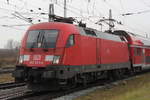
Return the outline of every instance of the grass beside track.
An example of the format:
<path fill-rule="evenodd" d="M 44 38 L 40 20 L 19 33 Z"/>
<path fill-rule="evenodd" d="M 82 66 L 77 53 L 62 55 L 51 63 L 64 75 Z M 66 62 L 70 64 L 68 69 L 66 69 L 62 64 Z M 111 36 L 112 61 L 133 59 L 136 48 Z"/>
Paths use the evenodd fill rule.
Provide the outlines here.
<path fill-rule="evenodd" d="M 10 75 L 12 74 L 0 74 L 0 83 L 2 83 L 14 81 L 14 78 Z"/>
<path fill-rule="evenodd" d="M 17 59 L 18 51 L 16 50 L 2 49 L 0 49 L 0 68 L 3 67 L 14 67 L 16 63 Z"/>
<path fill-rule="evenodd" d="M 99 89 L 95 90 L 95 91 L 88 94 L 84 96 L 78 98 L 75 100 L 150 100 L 150 73 L 146 73 L 146 74 L 138 76 L 135 78 L 131 80 L 120 82 L 119 84 L 109 88 Z"/>
<path fill-rule="evenodd" d="M 11 67 L 15 67 L 16 61 L 16 57 L 4 57 L 0 58 L 0 67 L 2 68 Z"/>

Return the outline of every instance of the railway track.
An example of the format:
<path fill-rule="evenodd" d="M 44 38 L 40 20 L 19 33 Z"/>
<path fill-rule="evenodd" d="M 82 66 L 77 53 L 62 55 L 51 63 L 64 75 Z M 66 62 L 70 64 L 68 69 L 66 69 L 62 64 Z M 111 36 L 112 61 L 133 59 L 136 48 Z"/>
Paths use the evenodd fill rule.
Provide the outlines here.
<path fill-rule="evenodd" d="M 146 71 L 139 73 L 125 78 L 120 80 L 112 81 L 104 80 L 100 80 L 94 83 L 91 83 L 86 86 L 83 87 L 83 85 L 79 85 L 75 88 L 67 90 L 52 91 L 48 92 L 43 92 L 33 93 L 32 91 L 28 90 L 26 84 L 25 86 L 15 87 L 8 89 L 6 89 L 2 91 L 0 91 L 0 100 L 9 100 L 7 99 L 12 100 L 44 100 L 51 99 L 49 100 L 56 98 L 62 97 L 66 95 L 68 95 L 75 92 L 79 92 L 87 89 L 95 87 L 106 88 L 112 87 L 113 85 L 125 80 L 129 80 L 134 78 L 135 77 L 144 73 L 150 72 L 150 71 L 148 71 L 144 72 Z M 73 100 L 71 99 L 70 99 L 68 100 Z M 58 100 L 60 100 L 59 98 Z M 64 98 L 63 100 L 65 100 Z"/>
<path fill-rule="evenodd" d="M 68 95 L 72 93 L 81 91 L 91 88 L 99 86 L 102 88 L 109 87 L 112 85 L 110 84 L 116 84 L 118 82 L 125 80 L 124 78 L 123 80 L 119 80 L 114 82 L 115 81 L 111 81 L 103 80 L 103 82 L 99 82 L 99 80 L 97 83 L 93 83 L 89 84 L 88 85 L 83 87 L 83 85 L 79 85 L 75 88 L 66 90 L 52 91 L 48 92 L 44 92 L 32 93 L 33 92 L 26 93 L 23 95 L 22 96 L 11 99 L 12 100 L 51 100 L 55 99 L 54 100 L 60 97 L 62 97 L 66 95 Z M 59 100 L 65 100 L 67 99 L 57 99 Z M 73 99 L 68 99 L 71 100 Z"/>
<path fill-rule="evenodd" d="M 22 86 L 20 87 L 16 87 L 9 89 L 1 90 L 0 93 L 0 100 L 8 100 L 13 98 L 18 97 L 23 95 L 28 91 L 26 86 Z"/>
<path fill-rule="evenodd" d="M 11 73 L 13 72 L 15 68 L 13 67 L 9 67 L 5 68 L 0 68 L 0 74 L 4 74 Z"/>
<path fill-rule="evenodd" d="M 90 85 L 88 85 L 85 87 L 84 87 L 81 85 L 77 86 L 77 88 L 75 88 L 67 90 L 63 90 L 59 91 L 61 90 L 46 92 L 40 92 L 34 93 L 31 91 L 27 89 L 27 86 L 13 87 L 8 89 L 8 88 L 4 90 L 0 91 L 0 100 L 9 100 L 7 99 L 12 100 L 41 100 L 45 99 L 43 100 L 51 99 L 63 96 L 68 94 L 71 93 L 78 91 L 83 90 L 87 88 L 89 88 L 95 86 L 95 84 L 88 84 Z M 105 85 L 101 83 L 97 83 L 99 84 L 96 84 L 97 85 Z M 106 81 L 105 82 L 106 84 Z"/>
<path fill-rule="evenodd" d="M 45 92 L 31 93 L 33 92 L 25 93 L 24 95 L 16 97 L 17 98 L 10 99 L 13 100 L 45 100 L 49 99 L 47 100 L 52 100 L 56 98 L 62 97 L 66 95 L 68 95 L 72 93 L 77 92 L 91 88 L 99 86 L 103 88 L 108 87 L 112 86 L 110 85 L 112 84 L 116 84 L 116 83 L 121 81 L 126 80 L 129 78 L 131 77 L 126 78 L 121 80 L 113 81 L 104 80 L 100 80 L 95 83 L 91 83 L 86 86 L 83 87 L 83 85 L 79 85 L 75 88 L 70 89 L 66 90 L 61 90 L 55 91 Z M 60 100 L 66 100 L 64 99 L 57 99 Z M 73 99 L 68 99 L 71 100 Z"/>
<path fill-rule="evenodd" d="M 27 84 L 25 83 L 18 83 L 12 82 L 9 82 L 5 83 L 1 83 L 0 86 L 0 90 L 4 89 L 8 89 L 16 87 L 25 86 Z"/>

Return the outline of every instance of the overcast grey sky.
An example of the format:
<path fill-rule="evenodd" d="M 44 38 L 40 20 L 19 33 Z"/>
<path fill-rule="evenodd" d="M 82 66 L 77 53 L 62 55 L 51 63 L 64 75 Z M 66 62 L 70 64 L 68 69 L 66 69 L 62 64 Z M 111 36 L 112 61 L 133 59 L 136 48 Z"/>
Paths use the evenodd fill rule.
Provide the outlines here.
<path fill-rule="evenodd" d="M 123 25 L 118 25 L 117 24 L 116 29 L 122 29 L 126 30 L 145 36 L 145 34 L 149 34 L 150 32 L 150 24 L 149 20 L 150 16 L 150 0 L 71 0 L 67 0 L 67 16 L 73 16 L 83 20 L 88 23 L 88 27 L 92 27 L 100 30 L 100 26 L 94 24 L 94 22 L 98 21 L 100 18 L 104 17 L 108 17 L 108 10 L 112 8 L 113 16 L 114 18 L 123 23 Z M 13 14 L 17 14 L 14 12 L 19 12 L 22 16 L 26 17 L 30 17 L 33 18 L 33 24 L 38 23 L 38 20 L 41 20 L 41 22 L 46 22 L 47 20 L 47 15 L 41 15 L 36 13 L 38 13 L 45 12 L 43 13 L 48 13 L 48 7 L 50 3 L 54 3 L 55 5 L 55 14 L 62 16 L 63 16 L 63 0 L 7 0 L 10 1 L 4 0 L 0 0 L 0 48 L 3 48 L 9 38 L 10 39 L 20 41 L 25 32 L 29 25 L 27 26 L 13 26 L 13 27 L 10 25 L 16 25 L 28 24 L 30 23 L 25 22 L 25 21 L 15 17 Z M 121 16 L 121 14 L 126 13 L 132 13 L 143 12 L 141 11 L 146 11 L 145 13 L 137 14 L 135 14 L 131 16 L 124 16 L 126 17 Z M 105 23 L 103 27 L 107 28 L 107 25 L 106 27 Z M 4 25 L 7 25 L 11 27 L 7 27 Z M 37 9 L 41 7 L 41 10 Z M 30 11 L 32 8 L 33 12 Z M 30 14 L 33 13 L 35 14 Z"/>

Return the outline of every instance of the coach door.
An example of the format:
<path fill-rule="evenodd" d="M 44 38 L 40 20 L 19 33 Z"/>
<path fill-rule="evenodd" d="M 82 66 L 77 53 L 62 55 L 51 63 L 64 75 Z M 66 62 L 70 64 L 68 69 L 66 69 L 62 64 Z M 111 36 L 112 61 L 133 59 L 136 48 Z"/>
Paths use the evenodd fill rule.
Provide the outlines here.
<path fill-rule="evenodd" d="M 134 48 L 134 66 L 142 66 L 144 62 L 144 57 L 142 56 L 144 56 L 143 52 L 143 48 Z"/>

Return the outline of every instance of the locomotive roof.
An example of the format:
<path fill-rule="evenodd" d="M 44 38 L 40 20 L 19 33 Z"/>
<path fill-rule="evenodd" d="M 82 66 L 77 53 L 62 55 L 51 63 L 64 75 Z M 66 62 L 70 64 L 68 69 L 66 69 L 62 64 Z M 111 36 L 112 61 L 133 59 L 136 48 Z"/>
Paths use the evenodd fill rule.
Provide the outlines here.
<path fill-rule="evenodd" d="M 58 29 L 71 30 L 77 31 L 78 29 L 80 30 L 80 34 L 84 35 L 93 36 L 105 39 L 117 41 L 121 41 L 119 42 L 124 41 L 120 39 L 120 34 L 121 33 L 122 35 L 123 36 L 127 36 L 131 37 L 132 41 L 135 41 L 140 40 L 144 45 L 149 46 L 150 46 L 150 40 L 149 40 L 146 38 L 141 37 L 136 35 L 132 33 L 131 33 L 121 30 L 116 31 L 113 33 L 112 34 L 107 32 L 102 32 L 95 29 L 85 27 L 81 27 L 77 25 L 67 23 L 59 22 L 45 22 L 43 23 L 35 24 L 30 27 L 29 30 L 42 29 L 49 29 L 50 24 L 52 29 L 53 27 L 55 30 L 56 26 Z M 93 31 L 95 35 L 86 34 L 85 30 L 88 30 Z M 81 31 L 80 28 L 83 29 L 84 29 L 84 31 Z M 120 33 L 118 34 L 114 33 L 116 32 L 120 32 Z"/>
<path fill-rule="evenodd" d="M 75 25 L 67 23 L 57 22 L 45 22 L 43 23 L 35 24 L 29 27 L 29 30 L 42 29 L 49 29 L 50 25 L 52 29 L 53 27 L 55 30 L 56 27 L 61 29 L 64 28 L 65 30 L 66 26 L 68 28 L 75 28 Z"/>

